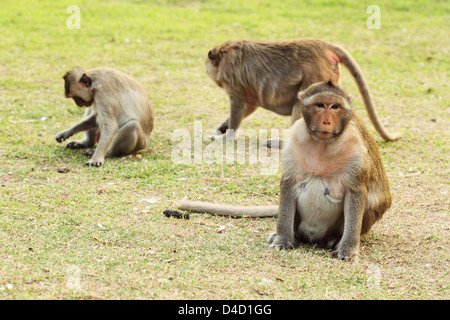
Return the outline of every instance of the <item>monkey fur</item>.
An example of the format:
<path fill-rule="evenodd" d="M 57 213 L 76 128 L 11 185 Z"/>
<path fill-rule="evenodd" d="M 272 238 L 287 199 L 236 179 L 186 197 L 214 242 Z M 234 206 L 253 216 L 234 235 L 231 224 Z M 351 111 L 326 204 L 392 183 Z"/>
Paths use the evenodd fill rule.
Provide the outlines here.
<path fill-rule="evenodd" d="M 71 149 L 92 148 L 98 140 L 97 149 L 86 152 L 93 157 L 85 164 L 98 167 L 102 165 L 106 156 L 111 157 L 131 154 L 145 148 L 148 142 L 148 138 L 152 131 L 154 123 L 153 110 L 148 95 L 140 84 L 136 80 L 121 72 L 111 68 L 101 67 L 85 71 L 79 67 L 75 67 L 64 75 L 66 98 L 72 98 L 79 107 L 87 107 L 82 120 L 69 129 L 57 134 L 56 139 L 60 143 L 78 132 L 84 131 L 84 139 L 69 141 L 66 146 Z"/>
<path fill-rule="evenodd" d="M 361 119 L 355 114 L 350 104 L 350 97 L 338 86 L 330 81 L 313 84 L 298 95 L 302 118 L 296 121 L 290 129 L 289 137 L 283 149 L 279 202 L 279 206 L 255 207 L 241 207 L 191 201 L 177 201 L 176 206 L 180 209 L 226 215 L 259 217 L 268 216 L 278 216 L 277 230 L 269 239 L 270 247 L 282 249 L 293 249 L 301 243 L 315 243 L 332 250 L 335 257 L 344 260 L 351 260 L 358 254 L 361 235 L 367 234 L 375 222 L 379 220 L 391 205 L 391 197 L 388 180 L 376 142 Z"/>
<path fill-rule="evenodd" d="M 340 78 L 340 71 L 339 64 L 343 64 L 351 73 L 361 94 L 370 119 L 376 130 L 384 140 L 391 141 L 399 138 L 399 134 L 389 134 L 378 118 L 366 81 L 357 63 L 347 51 L 337 45 L 318 39 L 298 39 L 292 40 L 259 42 L 247 40 L 231 40 L 223 43 L 213 48 L 209 51 L 205 61 L 207 75 L 228 93 L 230 100 L 230 116 L 218 128 L 220 134 L 225 133 L 227 129 L 231 129 L 225 135 L 225 140 L 233 140 L 235 132 L 239 127 L 243 119 L 251 114 L 260 106 L 281 115 L 291 115 L 291 125 L 301 117 L 301 110 L 296 103 L 297 93 L 307 88 L 313 83 L 330 80 L 337 84 Z M 223 139 L 221 134 L 216 139 Z"/>

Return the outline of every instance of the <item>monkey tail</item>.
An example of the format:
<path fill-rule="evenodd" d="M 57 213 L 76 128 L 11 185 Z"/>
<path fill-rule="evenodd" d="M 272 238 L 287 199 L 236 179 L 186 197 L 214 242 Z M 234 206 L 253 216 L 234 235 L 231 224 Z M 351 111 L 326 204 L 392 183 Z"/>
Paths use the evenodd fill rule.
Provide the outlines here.
<path fill-rule="evenodd" d="M 278 206 L 236 206 L 221 204 L 217 204 L 213 203 L 196 201 L 183 200 L 176 202 L 176 208 L 183 210 L 190 210 L 195 212 L 204 213 L 209 213 L 223 216 L 246 217 L 274 217 L 278 215 Z"/>
<path fill-rule="evenodd" d="M 383 139 L 387 141 L 391 141 L 396 140 L 400 138 L 400 134 L 390 134 L 383 125 L 380 120 L 375 109 L 369 89 L 365 79 L 362 72 L 357 63 L 351 55 L 344 49 L 336 45 L 332 45 L 333 52 L 338 56 L 341 63 L 348 69 L 354 78 L 364 102 L 366 109 L 370 119 L 376 130 Z"/>

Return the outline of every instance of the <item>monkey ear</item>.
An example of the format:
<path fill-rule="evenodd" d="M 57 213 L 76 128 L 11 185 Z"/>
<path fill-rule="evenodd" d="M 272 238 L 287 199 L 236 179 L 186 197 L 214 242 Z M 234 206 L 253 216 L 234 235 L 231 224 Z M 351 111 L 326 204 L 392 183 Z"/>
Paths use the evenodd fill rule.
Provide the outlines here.
<path fill-rule="evenodd" d="M 303 105 L 303 101 L 306 97 L 306 88 L 305 90 L 299 91 L 297 94 L 297 100 L 302 102 Z"/>
<path fill-rule="evenodd" d="M 302 101 L 305 96 L 305 90 L 298 92 L 297 97 L 298 100 Z"/>
<path fill-rule="evenodd" d="M 83 87 L 90 87 L 92 84 L 92 79 L 89 77 L 84 73 L 80 79 L 79 82 Z"/>

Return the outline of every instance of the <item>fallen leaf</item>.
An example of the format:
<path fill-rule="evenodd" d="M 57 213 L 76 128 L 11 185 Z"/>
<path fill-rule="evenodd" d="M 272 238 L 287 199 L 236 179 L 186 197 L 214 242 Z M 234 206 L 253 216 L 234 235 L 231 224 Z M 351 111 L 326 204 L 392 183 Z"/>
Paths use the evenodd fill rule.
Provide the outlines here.
<path fill-rule="evenodd" d="M 154 198 L 142 199 L 140 200 L 143 201 L 144 201 L 151 204 L 156 204 L 160 199 L 161 198 L 152 197 Z"/>
<path fill-rule="evenodd" d="M 257 288 L 254 288 L 254 290 L 258 295 L 262 296 L 266 296 L 269 294 Z"/>
<path fill-rule="evenodd" d="M 405 204 L 414 204 L 415 202 L 415 200 L 406 198 L 407 199 L 402 199 L 402 203 Z"/>
<path fill-rule="evenodd" d="M 57 172 L 61 173 L 65 173 L 70 171 L 70 168 L 66 166 L 62 166 L 58 168 L 57 167 Z"/>

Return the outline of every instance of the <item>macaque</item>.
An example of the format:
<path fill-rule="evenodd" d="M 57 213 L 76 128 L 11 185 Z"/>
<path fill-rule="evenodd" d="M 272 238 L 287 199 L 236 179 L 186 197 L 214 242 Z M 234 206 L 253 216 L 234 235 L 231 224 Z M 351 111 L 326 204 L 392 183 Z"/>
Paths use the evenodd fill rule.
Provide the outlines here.
<path fill-rule="evenodd" d="M 90 148 L 98 142 L 96 149 L 87 151 L 87 155 L 92 156 L 86 165 L 99 167 L 104 163 L 105 157 L 112 157 L 132 154 L 145 148 L 148 143 L 148 138 L 153 129 L 154 119 L 153 110 L 148 95 L 141 85 L 136 80 L 121 72 L 111 68 L 102 67 L 84 71 L 81 67 L 75 67 L 64 75 L 66 98 L 72 98 L 79 107 L 86 107 L 84 118 L 79 122 L 69 129 L 57 134 L 56 139 L 60 143 L 78 132 L 84 132 L 83 139 L 69 141 L 66 146 L 71 149 Z"/>
<path fill-rule="evenodd" d="M 380 121 L 374 107 L 370 93 L 364 77 L 357 63 L 347 51 L 337 45 L 318 39 L 299 39 L 293 40 L 260 42 L 245 40 L 230 40 L 211 49 L 206 58 L 206 72 L 216 84 L 224 89 L 230 97 L 230 116 L 217 128 L 219 135 L 213 138 L 232 140 L 243 119 L 251 114 L 260 106 L 281 115 L 291 116 L 291 125 L 301 117 L 301 110 L 296 104 L 298 92 L 304 90 L 314 83 L 329 80 L 338 83 L 340 76 L 339 64 L 343 64 L 350 72 L 355 80 L 361 94 L 370 119 L 376 130 L 384 140 L 391 141 L 399 138 L 398 134 L 389 134 Z M 225 138 L 221 135 L 226 132 Z"/>
<path fill-rule="evenodd" d="M 352 109 L 350 99 L 344 90 L 331 81 L 316 83 L 298 94 L 298 105 L 302 113 L 302 118 L 296 121 L 289 130 L 289 136 L 283 149 L 279 202 L 279 206 L 255 207 L 239 207 L 193 201 L 180 201 L 176 204 L 179 209 L 235 216 L 243 216 L 247 215 L 255 217 L 278 216 L 277 230 L 269 239 L 270 247 L 282 249 L 293 249 L 301 243 L 313 243 L 333 251 L 334 256 L 342 260 L 352 260 L 358 254 L 361 235 L 367 234 L 375 222 L 379 220 L 391 205 L 391 196 L 388 180 L 376 142 L 363 122 Z"/>

